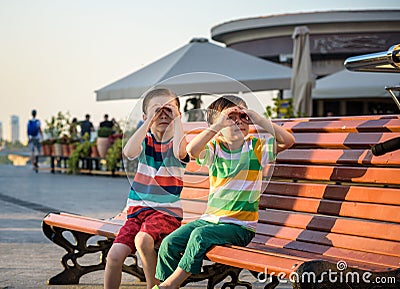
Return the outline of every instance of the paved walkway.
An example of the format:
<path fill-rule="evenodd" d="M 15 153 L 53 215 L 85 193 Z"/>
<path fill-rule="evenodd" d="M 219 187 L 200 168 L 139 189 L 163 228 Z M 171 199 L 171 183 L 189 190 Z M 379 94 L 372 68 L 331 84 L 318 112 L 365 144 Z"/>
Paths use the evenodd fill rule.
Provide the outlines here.
<path fill-rule="evenodd" d="M 60 272 L 62 268 L 59 260 L 64 253 L 62 249 L 48 240 L 41 231 L 41 221 L 48 211 L 62 211 L 80 214 L 97 218 L 105 218 L 112 217 L 124 207 L 128 192 L 129 184 L 127 178 L 120 177 L 114 178 L 106 176 L 90 176 L 59 174 L 52 174 L 48 172 L 35 173 L 28 167 L 15 167 L 8 165 L 0 165 L 0 285 L 0 289 L 39 289 L 43 288 L 50 289 L 99 289 L 103 288 L 103 271 L 92 273 L 82 277 L 80 285 L 46 286 L 46 280 Z M 133 277 L 124 274 L 122 288 L 145 288 L 145 284 L 135 281 Z M 260 283 L 248 274 L 244 273 L 244 278 L 254 283 L 254 288 L 263 288 L 264 284 Z M 206 288 L 205 282 L 197 284 L 193 283 L 184 288 Z M 279 285 L 279 289 L 292 288 L 287 285 Z"/>

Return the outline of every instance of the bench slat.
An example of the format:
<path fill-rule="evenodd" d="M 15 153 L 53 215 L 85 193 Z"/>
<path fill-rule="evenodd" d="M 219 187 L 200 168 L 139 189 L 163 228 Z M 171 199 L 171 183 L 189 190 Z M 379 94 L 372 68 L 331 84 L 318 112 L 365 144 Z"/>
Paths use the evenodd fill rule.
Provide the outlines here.
<path fill-rule="evenodd" d="M 338 216 L 350 217 L 364 219 L 370 219 L 400 223 L 400 213 L 399 206 L 383 205 L 364 203 L 346 201 L 324 200 L 300 197 L 280 196 L 265 194 L 263 194 L 260 199 L 260 208 L 264 209 L 264 208 L 288 210 L 300 212 L 315 213 Z"/>
<path fill-rule="evenodd" d="M 269 273 L 273 272 L 277 273 L 282 272 L 289 274 L 299 266 L 303 262 L 308 260 L 304 258 L 286 256 L 279 256 L 275 254 L 269 254 L 266 252 L 261 253 L 249 250 L 243 250 L 240 248 L 232 246 L 229 247 L 215 246 L 208 251 L 206 255 L 209 260 L 213 262 L 221 263 L 249 270 L 263 273 L 267 271 Z"/>
<path fill-rule="evenodd" d="M 76 216 L 63 214 L 64 215 L 54 214 L 48 214 L 43 220 L 47 225 L 54 226 L 86 233 L 91 234 L 102 236 L 110 238 L 114 238 L 118 232 L 121 226 L 121 224 L 111 222 L 103 220 L 88 218 L 86 217 L 82 218 L 76 214 Z"/>
<path fill-rule="evenodd" d="M 303 251 L 277 246 L 266 245 L 262 241 L 255 238 L 250 244 L 246 246 L 243 250 L 254 250 L 262 252 L 266 251 L 272 254 L 283 255 L 287 255 L 300 258 L 303 258 L 308 261 L 313 260 L 321 260 L 321 254 Z M 324 255 L 323 259 L 336 264 L 340 260 L 345 260 L 348 265 L 354 267 L 365 270 L 374 272 L 377 271 L 387 271 L 388 269 L 387 264 L 375 264 L 367 262 L 367 263 L 359 260 L 355 260 L 347 258 L 343 258 L 339 259 L 333 256 Z"/>
<path fill-rule="evenodd" d="M 359 149 L 348 150 L 342 149 L 289 149 L 278 154 L 277 159 L 277 163 L 306 164 L 324 164 L 333 165 L 338 164 L 349 165 L 353 165 L 360 164 L 358 165 L 383 166 L 400 166 L 400 151 L 391 152 L 381 156 L 373 156 L 370 149 L 365 150 Z"/>
<path fill-rule="evenodd" d="M 262 235 L 296 241 L 301 241 L 309 243 L 325 245 L 340 248 L 349 249 L 368 252 L 388 255 L 400 257 L 400 243 L 396 242 L 348 235 L 332 233 L 294 228 L 265 224 L 258 224 L 257 230 L 259 235 Z"/>
<path fill-rule="evenodd" d="M 273 172 L 273 176 L 276 177 L 292 179 L 299 179 L 319 181 L 337 181 L 361 183 L 379 184 L 396 185 L 400 185 L 400 168 L 363 167 L 337 166 L 309 165 L 275 164 Z"/>
<path fill-rule="evenodd" d="M 339 260 L 351 260 L 357 262 L 368 263 L 372 265 L 386 266 L 389 268 L 398 268 L 400 259 L 399 257 L 389 256 L 380 254 L 363 252 L 362 251 L 352 250 L 317 244 L 304 242 L 300 241 L 295 241 L 282 239 L 260 235 L 257 235 L 251 242 L 256 243 L 264 244 L 270 246 L 274 246 L 280 248 L 285 248 L 318 254 L 335 258 Z"/>
<path fill-rule="evenodd" d="M 272 195 L 281 195 L 297 197 L 304 197 L 322 199 L 326 199 L 346 201 L 350 201 L 371 203 L 395 205 L 400 205 L 400 189 L 379 187 L 358 186 L 352 185 L 339 185 L 315 183 L 305 183 L 283 182 L 270 181 L 266 187 L 265 192 Z"/>
<path fill-rule="evenodd" d="M 206 202 L 200 202 L 189 200 L 185 200 L 184 198 L 181 202 L 184 211 L 193 214 L 197 214 L 199 217 L 205 211 L 207 204 Z"/>
<path fill-rule="evenodd" d="M 399 136 L 399 133 L 391 133 L 384 132 L 380 133 L 376 132 L 372 133 L 359 133 L 351 132 L 349 133 L 294 133 L 295 139 L 295 148 L 302 147 L 311 148 L 315 147 L 332 148 L 358 148 L 369 149 L 372 145 L 386 141 L 395 137 Z"/>
<path fill-rule="evenodd" d="M 295 119 L 283 121 L 279 120 L 274 121 L 275 123 L 280 124 L 285 128 L 295 133 L 298 132 L 328 132 L 332 133 L 337 132 L 400 132 L 400 120 L 399 116 L 394 116 L 391 118 L 386 118 L 374 119 L 366 117 L 367 118 L 352 118 L 328 119 L 324 120 L 320 119 Z"/>
<path fill-rule="evenodd" d="M 317 230 L 325 232 L 329 232 L 380 239 L 385 240 L 400 241 L 400 227 L 394 223 L 388 223 L 377 221 L 360 220 L 341 217 L 326 216 L 314 214 L 291 212 L 293 211 L 280 211 L 272 209 L 259 210 L 259 221 L 261 225 L 263 223 L 304 229 Z"/>

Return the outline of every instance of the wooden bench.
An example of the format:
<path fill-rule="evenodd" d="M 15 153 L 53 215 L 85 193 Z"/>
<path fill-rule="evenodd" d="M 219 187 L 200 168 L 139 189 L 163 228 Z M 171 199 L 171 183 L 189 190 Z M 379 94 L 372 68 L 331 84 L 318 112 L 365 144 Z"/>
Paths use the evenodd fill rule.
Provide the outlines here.
<path fill-rule="evenodd" d="M 192 277 L 189 281 L 208 280 L 208 288 L 212 288 L 227 276 L 232 278 L 224 287 L 242 285 L 250 288 L 251 284 L 239 280 L 239 274 L 242 269 L 248 270 L 269 288 L 274 288 L 281 282 L 288 282 L 288 278 L 295 279 L 294 288 L 400 288 L 400 150 L 377 157 L 372 155 L 370 149 L 371 145 L 400 136 L 400 116 L 363 116 L 358 117 L 292 119 L 273 121 L 294 133 L 296 139 L 295 146 L 279 154 L 276 162 L 266 169 L 273 174 L 260 200 L 259 223 L 255 238 L 247 247 L 227 246 L 214 246 L 207 254 L 207 258 L 216 265 L 204 267 L 204 273 Z M 49 280 L 49 284 L 77 284 L 81 276 L 90 272 L 104 269 L 106 255 L 125 217 L 124 212 L 109 220 L 101 220 L 62 213 L 50 213 L 43 219 L 43 231 L 47 237 L 67 251 L 62 260 L 64 271 Z M 192 161 L 186 171 L 182 196 L 186 221 L 197 218 L 205 209 L 209 186 L 206 168 L 198 166 Z M 79 265 L 78 260 L 84 255 L 101 252 L 100 263 L 88 266 Z M 136 256 L 132 256 L 134 263 L 123 270 L 144 281 L 143 271 L 137 264 Z M 191 123 L 185 125 L 189 140 L 204 127 L 205 123 Z M 86 244 L 93 235 L 105 238 L 94 245 Z M 63 236 L 64 231 L 70 231 L 76 240 L 76 245 Z"/>

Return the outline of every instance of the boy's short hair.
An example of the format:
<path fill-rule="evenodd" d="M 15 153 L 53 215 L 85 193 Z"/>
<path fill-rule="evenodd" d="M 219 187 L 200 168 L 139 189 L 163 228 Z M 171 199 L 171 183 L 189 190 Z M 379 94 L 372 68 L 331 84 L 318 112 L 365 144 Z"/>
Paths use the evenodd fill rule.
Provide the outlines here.
<path fill-rule="evenodd" d="M 143 100 L 142 109 L 143 113 L 145 113 L 146 115 L 147 106 L 150 100 L 155 97 L 160 96 L 170 96 L 174 98 L 176 102 L 178 109 L 180 109 L 180 103 L 179 99 L 175 93 L 169 89 L 165 88 L 158 88 L 150 91 L 146 94 Z"/>
<path fill-rule="evenodd" d="M 241 106 L 247 108 L 247 105 L 245 101 L 241 98 L 237 96 L 233 95 L 224 95 L 219 98 L 210 104 L 207 109 L 207 121 L 209 124 L 213 124 L 216 118 L 217 116 L 218 118 L 219 113 L 228 108 L 236 106 Z"/>

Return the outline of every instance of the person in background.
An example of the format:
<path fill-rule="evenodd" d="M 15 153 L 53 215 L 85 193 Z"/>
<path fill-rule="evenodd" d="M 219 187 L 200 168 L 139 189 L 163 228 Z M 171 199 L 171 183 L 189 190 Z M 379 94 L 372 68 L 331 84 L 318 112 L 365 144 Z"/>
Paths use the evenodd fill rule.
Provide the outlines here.
<path fill-rule="evenodd" d="M 81 132 L 81 138 L 84 139 L 87 137 L 88 140 L 91 140 L 91 132 L 94 132 L 95 130 L 93 124 L 90 120 L 90 115 L 88 114 L 85 115 L 85 120 L 84 120 L 80 122 Z M 86 135 L 88 136 L 85 136 Z"/>
<path fill-rule="evenodd" d="M 119 124 L 115 119 L 116 118 L 112 118 L 112 120 L 111 120 L 113 124 L 112 128 L 113 132 L 113 133 L 118 134 L 122 134 L 122 130 Z"/>
<path fill-rule="evenodd" d="M 43 133 L 41 129 L 41 124 L 40 120 L 36 118 L 37 112 L 38 111 L 34 110 L 33 109 L 31 113 L 32 117 L 28 122 L 27 127 L 28 143 L 29 149 L 31 153 L 30 158 L 33 169 L 37 169 L 38 168 L 38 164 L 36 160 L 35 153 L 35 149 L 38 155 L 40 155 L 41 151 L 41 146 L 40 141 L 41 137 L 43 140 Z"/>
<path fill-rule="evenodd" d="M 74 117 L 70 123 L 69 132 L 71 139 L 75 141 L 78 140 L 78 122 L 76 117 Z"/>
<path fill-rule="evenodd" d="M 105 114 L 104 116 L 104 120 L 101 122 L 100 123 L 99 127 L 107 127 L 112 128 L 113 126 L 113 122 L 109 120 L 108 119 L 109 115 L 108 117 L 108 114 Z"/>

